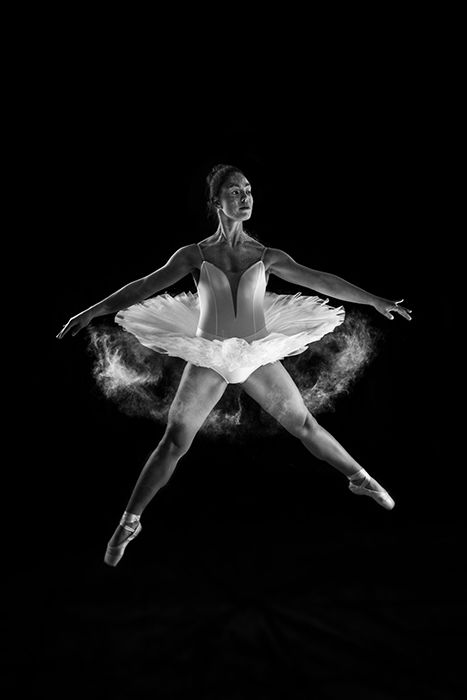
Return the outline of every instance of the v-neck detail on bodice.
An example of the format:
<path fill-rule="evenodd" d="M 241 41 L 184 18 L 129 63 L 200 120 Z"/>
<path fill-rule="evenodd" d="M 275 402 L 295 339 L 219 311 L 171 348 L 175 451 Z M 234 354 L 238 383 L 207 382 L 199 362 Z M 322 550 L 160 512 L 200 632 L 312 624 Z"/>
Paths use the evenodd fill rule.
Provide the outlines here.
<path fill-rule="evenodd" d="M 235 320 L 237 317 L 237 313 L 238 291 L 242 280 L 244 275 L 256 265 L 262 263 L 264 269 L 264 264 L 262 259 L 252 264 L 241 273 L 240 274 L 235 292 L 232 288 L 229 276 L 223 270 L 213 263 L 204 259 L 202 263 L 200 270 L 202 267 L 202 265 L 206 263 L 216 268 L 220 273 L 224 275 L 228 282 L 230 288 L 233 308 L 234 310 L 234 314 Z"/>
<path fill-rule="evenodd" d="M 233 273 L 237 275 L 239 274 L 236 288 L 233 290 L 229 275 L 217 265 L 205 259 L 203 252 L 199 243 L 197 245 L 202 259 L 202 263 L 200 269 L 200 275 L 204 263 L 210 264 L 218 270 L 224 275 L 228 282 L 230 289 L 235 320 L 237 317 L 237 312 L 238 290 L 244 274 L 247 272 L 260 262 L 263 264 L 263 270 L 265 275 L 265 268 L 263 259 L 267 248 L 263 248 L 262 254 L 260 259 L 252 264 L 240 273 Z"/>
<path fill-rule="evenodd" d="M 198 294 L 200 302 L 200 327 L 202 331 L 217 337 L 247 337 L 263 330 L 265 326 L 263 305 L 266 285 L 266 272 L 263 258 L 266 251 L 266 247 L 262 250 L 261 258 L 239 273 L 228 274 L 215 263 L 205 259 L 201 246 L 197 244 L 202 259 L 198 283 Z"/>

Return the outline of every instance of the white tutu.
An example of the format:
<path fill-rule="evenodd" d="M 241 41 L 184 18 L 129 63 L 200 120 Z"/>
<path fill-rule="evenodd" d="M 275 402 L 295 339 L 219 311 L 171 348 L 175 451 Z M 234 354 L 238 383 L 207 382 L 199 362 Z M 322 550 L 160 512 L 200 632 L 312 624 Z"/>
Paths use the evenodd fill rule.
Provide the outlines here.
<path fill-rule="evenodd" d="M 305 295 L 280 295 L 266 291 L 264 299 L 265 327 L 263 337 L 253 340 L 242 338 L 210 339 L 196 335 L 200 313 L 198 293 L 185 292 L 175 296 L 165 293 L 151 298 L 118 312 L 114 320 L 127 331 L 133 334 L 142 345 L 157 352 L 180 358 L 199 366 L 209 367 L 217 372 L 229 383 L 243 382 L 258 367 L 305 351 L 308 344 L 317 341 L 344 322 L 345 312 L 342 306 L 336 308 L 328 305 L 328 299 Z"/>

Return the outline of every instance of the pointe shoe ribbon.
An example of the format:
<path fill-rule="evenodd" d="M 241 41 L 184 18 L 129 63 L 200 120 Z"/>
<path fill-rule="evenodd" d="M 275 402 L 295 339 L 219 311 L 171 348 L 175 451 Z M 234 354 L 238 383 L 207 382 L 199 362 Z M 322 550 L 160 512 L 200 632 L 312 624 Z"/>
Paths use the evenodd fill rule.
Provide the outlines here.
<path fill-rule="evenodd" d="M 138 519 L 132 522 L 130 522 L 123 517 L 120 521 L 120 526 L 132 534 L 130 535 L 117 545 L 108 545 L 106 551 L 104 562 L 111 566 L 116 566 L 122 557 L 124 553 L 126 546 L 141 532 L 142 526 Z"/>
<path fill-rule="evenodd" d="M 365 480 L 360 485 L 354 484 L 350 479 L 349 488 L 353 494 L 360 495 L 366 495 L 374 499 L 379 504 L 386 509 L 390 510 L 394 508 L 395 502 L 386 490 L 382 487 L 373 479 L 365 473 L 364 475 L 362 471 L 354 474 L 352 478 L 361 478 L 363 476 Z M 369 488 L 368 485 L 372 481 L 377 484 L 378 488 Z"/>

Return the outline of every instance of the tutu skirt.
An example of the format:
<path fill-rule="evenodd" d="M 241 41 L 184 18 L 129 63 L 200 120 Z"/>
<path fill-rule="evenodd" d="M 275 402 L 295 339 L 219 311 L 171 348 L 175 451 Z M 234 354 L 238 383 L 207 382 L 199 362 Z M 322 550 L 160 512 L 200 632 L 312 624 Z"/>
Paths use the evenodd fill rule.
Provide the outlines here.
<path fill-rule="evenodd" d="M 189 292 L 172 296 L 167 293 L 153 297 L 118 312 L 114 320 L 127 331 L 133 334 L 143 346 L 159 353 L 181 358 L 196 365 L 213 369 L 229 383 L 243 382 L 258 367 L 305 351 L 310 343 L 317 341 L 343 323 L 346 314 L 342 306 L 336 308 L 328 305 L 328 299 L 305 295 L 281 295 L 270 292 L 265 293 L 264 304 L 265 327 L 253 335 L 246 338 L 218 338 L 202 332 L 198 327 L 200 311 L 198 294 Z"/>

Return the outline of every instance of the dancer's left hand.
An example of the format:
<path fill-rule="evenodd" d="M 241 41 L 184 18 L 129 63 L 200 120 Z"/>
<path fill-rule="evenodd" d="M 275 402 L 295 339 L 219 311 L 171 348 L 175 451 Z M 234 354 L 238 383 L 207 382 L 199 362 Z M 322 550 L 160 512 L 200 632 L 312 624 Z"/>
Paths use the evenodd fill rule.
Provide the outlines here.
<path fill-rule="evenodd" d="M 399 301 L 392 301 L 387 299 L 377 298 L 373 304 L 374 308 L 383 315 L 391 320 L 395 319 L 391 312 L 395 312 L 398 313 L 406 319 L 410 321 L 412 319 L 411 315 L 412 311 L 400 305 L 404 300 L 402 299 Z"/>

